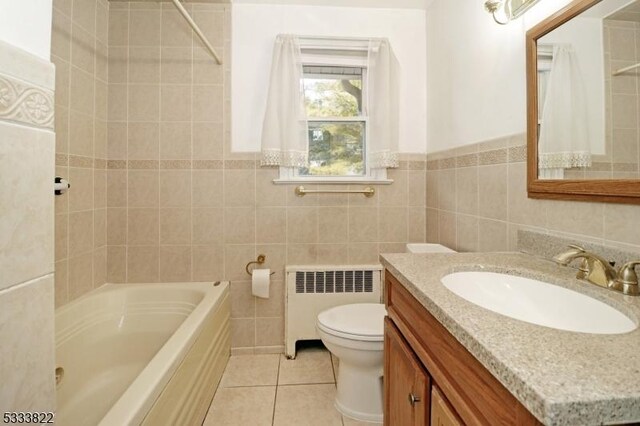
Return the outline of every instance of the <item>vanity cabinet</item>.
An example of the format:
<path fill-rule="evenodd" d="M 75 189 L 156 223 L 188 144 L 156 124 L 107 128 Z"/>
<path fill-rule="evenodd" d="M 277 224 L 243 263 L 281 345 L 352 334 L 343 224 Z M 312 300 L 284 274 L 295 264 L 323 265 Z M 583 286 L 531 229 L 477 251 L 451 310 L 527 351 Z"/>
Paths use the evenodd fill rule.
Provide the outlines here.
<path fill-rule="evenodd" d="M 385 359 L 384 384 L 385 388 L 384 421 L 386 426 L 428 425 L 439 426 L 480 425 L 516 425 L 521 426 L 540 425 L 536 418 L 470 353 L 408 292 L 390 272 L 385 272 L 385 300 L 388 316 L 385 320 Z"/>

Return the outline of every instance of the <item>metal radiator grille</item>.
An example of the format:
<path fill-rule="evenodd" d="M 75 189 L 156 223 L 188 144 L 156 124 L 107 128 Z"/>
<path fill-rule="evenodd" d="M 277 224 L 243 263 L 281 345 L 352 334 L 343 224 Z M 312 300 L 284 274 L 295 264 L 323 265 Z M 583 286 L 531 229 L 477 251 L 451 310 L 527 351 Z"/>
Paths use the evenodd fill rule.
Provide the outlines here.
<path fill-rule="evenodd" d="M 296 279 L 295 283 L 296 293 L 305 293 L 309 294 L 318 293 L 373 293 L 373 271 L 369 270 L 338 270 L 336 271 L 326 271 L 306 272 L 300 271 L 296 272 Z"/>

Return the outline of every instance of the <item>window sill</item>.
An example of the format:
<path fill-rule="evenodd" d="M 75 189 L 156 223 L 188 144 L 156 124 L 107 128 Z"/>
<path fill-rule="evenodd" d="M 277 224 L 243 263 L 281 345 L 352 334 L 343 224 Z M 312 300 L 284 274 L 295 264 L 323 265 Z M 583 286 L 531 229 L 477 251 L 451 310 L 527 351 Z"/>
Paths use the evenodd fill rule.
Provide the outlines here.
<path fill-rule="evenodd" d="M 389 185 L 395 181 L 391 179 L 356 179 L 338 178 L 334 179 L 322 178 L 299 178 L 295 179 L 274 179 L 272 183 L 279 185 L 295 184 L 328 185 Z"/>

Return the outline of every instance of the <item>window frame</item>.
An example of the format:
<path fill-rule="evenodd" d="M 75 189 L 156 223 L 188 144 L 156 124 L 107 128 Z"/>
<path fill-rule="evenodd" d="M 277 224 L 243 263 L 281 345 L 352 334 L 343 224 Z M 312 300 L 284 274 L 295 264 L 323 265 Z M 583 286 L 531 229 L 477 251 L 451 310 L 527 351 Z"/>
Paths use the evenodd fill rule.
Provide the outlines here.
<path fill-rule="evenodd" d="M 363 115 L 351 117 L 319 117 L 307 118 L 307 122 L 363 122 L 365 127 L 364 143 L 363 148 L 364 152 L 365 172 L 362 176 L 316 176 L 300 175 L 297 167 L 279 167 L 279 177 L 272 182 L 279 184 L 303 183 L 314 184 L 390 184 L 394 181 L 387 178 L 387 169 L 371 169 L 370 164 L 369 135 L 370 135 L 369 116 L 362 111 Z M 366 58 L 359 58 L 350 51 L 355 49 L 337 48 L 330 50 L 313 51 L 302 46 L 302 60 L 303 66 L 335 67 L 349 67 L 362 69 L 363 100 L 367 98 L 366 92 L 368 75 L 367 62 Z"/>

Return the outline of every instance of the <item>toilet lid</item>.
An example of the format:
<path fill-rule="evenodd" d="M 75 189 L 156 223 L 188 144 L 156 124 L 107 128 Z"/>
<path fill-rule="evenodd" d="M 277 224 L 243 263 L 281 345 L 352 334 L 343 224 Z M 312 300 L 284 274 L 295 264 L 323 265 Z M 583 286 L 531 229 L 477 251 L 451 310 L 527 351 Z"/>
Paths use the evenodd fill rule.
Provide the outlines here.
<path fill-rule="evenodd" d="M 335 307 L 324 311 L 318 315 L 318 324 L 325 329 L 332 330 L 339 333 L 350 335 L 354 337 L 361 336 L 368 340 L 372 338 L 382 338 L 384 331 L 384 318 L 386 314 L 386 310 L 383 304 L 352 304 Z"/>

